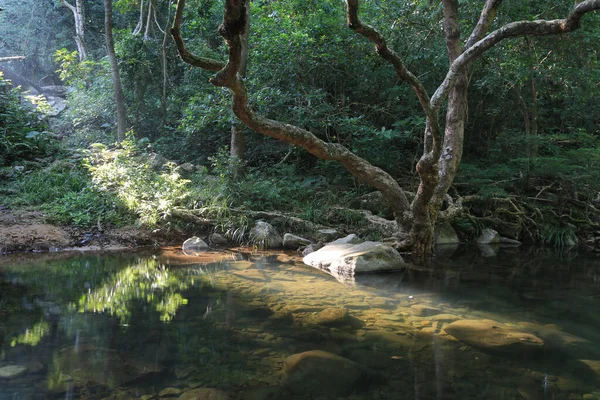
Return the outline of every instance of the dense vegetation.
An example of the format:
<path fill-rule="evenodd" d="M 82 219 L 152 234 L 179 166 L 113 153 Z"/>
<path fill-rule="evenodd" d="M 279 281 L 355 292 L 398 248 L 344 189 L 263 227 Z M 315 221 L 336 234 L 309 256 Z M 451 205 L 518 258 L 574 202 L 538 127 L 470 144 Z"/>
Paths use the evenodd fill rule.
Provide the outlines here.
<path fill-rule="evenodd" d="M 169 1 L 118 0 L 113 3 L 114 44 L 127 112 L 127 136 L 118 141 L 112 75 L 104 38 L 104 7 L 83 0 L 86 58 L 77 51 L 75 15 L 59 1 L 6 0 L 0 15 L 0 57 L 22 55 L 25 60 L 0 63 L 0 69 L 24 90 L 58 83 L 69 87 L 66 110 L 53 117 L 46 116 L 50 107 L 40 94 L 33 95 L 34 109 L 0 77 L 0 153 L 3 205 L 42 207 L 53 221 L 89 228 L 137 223 L 161 229 L 196 229 L 210 225 L 240 239 L 256 214 L 242 210 L 271 211 L 324 225 L 342 225 L 364 230 L 374 238 L 381 234 L 369 229 L 363 215 L 345 207 L 374 188 L 357 181 L 341 164 L 316 158 L 300 148 L 260 135 L 239 124 L 231 108 L 231 94 L 208 83 L 213 72 L 190 67 L 182 61 L 167 28 L 172 25 L 176 6 Z M 580 239 L 592 243 L 599 229 L 600 213 L 595 206 L 600 199 L 600 108 L 596 105 L 600 87 L 600 13 L 594 11 L 583 16 L 580 29 L 568 34 L 550 37 L 526 35 L 501 42 L 470 67 L 463 156 L 460 170 L 448 193 L 462 208 L 450 221 L 463 238 L 472 238 L 488 226 L 507 236 L 530 242 L 566 245 Z M 423 152 L 423 131 L 426 119 L 416 96 L 368 41 L 348 28 L 343 1 L 258 1 L 250 2 L 249 52 L 245 83 L 255 113 L 305 129 L 327 143 L 338 143 L 391 175 L 406 190 L 415 193 L 420 181 L 415 169 Z M 443 22 L 446 1 L 362 1 L 360 17 L 379 31 L 426 90 L 433 92 L 449 70 Z M 216 28 L 223 19 L 223 3 L 212 0 L 188 0 L 183 12 L 182 36 L 189 51 L 224 63 L 228 52 Z M 550 6 L 538 0 L 501 4 L 491 30 L 512 21 L 565 18 L 574 6 L 570 0 Z M 480 16 L 482 1 L 461 2 L 460 28 L 464 42 Z M 243 130 L 245 141 L 243 159 L 228 156 L 232 130 Z M 372 210 L 389 218 L 392 214 L 385 207 Z"/>

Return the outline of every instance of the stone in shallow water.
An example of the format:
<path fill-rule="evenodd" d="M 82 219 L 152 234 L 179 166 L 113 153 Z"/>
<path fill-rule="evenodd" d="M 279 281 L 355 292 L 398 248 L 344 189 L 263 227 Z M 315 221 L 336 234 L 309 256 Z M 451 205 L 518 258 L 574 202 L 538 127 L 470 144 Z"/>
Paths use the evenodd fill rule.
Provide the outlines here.
<path fill-rule="evenodd" d="M 440 309 L 433 307 L 425 305 L 420 304 L 416 304 L 411 306 L 411 310 L 413 314 L 417 316 L 428 317 L 443 313 Z"/>
<path fill-rule="evenodd" d="M 56 370 L 68 375 L 72 380 L 82 381 L 105 385 L 112 389 L 138 379 L 162 372 L 162 367 L 156 364 L 137 360 L 128 357 L 123 353 L 90 345 L 81 345 L 63 349 L 55 356 L 54 365 Z M 52 383 L 50 389 L 54 392 L 67 390 L 69 381 L 60 379 Z"/>
<path fill-rule="evenodd" d="M 170 388 L 166 388 L 159 392 L 159 397 L 176 396 L 182 393 L 183 392 L 181 389 L 172 387 L 168 387 Z"/>
<path fill-rule="evenodd" d="M 315 315 L 310 316 L 307 321 L 310 324 L 314 325 L 331 326 L 331 327 L 348 325 L 350 321 L 348 310 L 344 308 L 327 308 L 320 312 Z"/>
<path fill-rule="evenodd" d="M 328 272 L 339 280 L 352 280 L 355 274 L 395 270 L 399 269 L 405 266 L 403 259 L 397 251 L 391 247 L 379 242 L 366 242 L 359 244 L 333 244 L 327 245 L 319 250 L 310 254 L 303 258 L 303 262 L 308 265 L 321 269 Z"/>
<path fill-rule="evenodd" d="M 25 366 L 15 365 L 11 365 L 0 368 L 0 379 L 13 379 L 23 375 L 27 372 L 27 368 Z"/>
<path fill-rule="evenodd" d="M 302 393 L 319 395 L 324 396 L 336 396 L 349 394 L 359 389 L 357 385 L 362 378 L 364 378 L 367 373 L 366 369 L 359 364 L 355 362 L 328 352 L 318 350 L 314 350 L 288 356 L 284 361 L 284 370 L 286 377 L 285 385 L 295 393 Z"/>
<path fill-rule="evenodd" d="M 179 397 L 179 400 L 230 400 L 230 397 L 224 392 L 217 389 L 209 388 L 201 388 L 188 391 Z"/>
<path fill-rule="evenodd" d="M 201 239 L 195 236 L 193 236 L 185 241 L 182 246 L 183 252 L 187 254 L 192 254 L 199 252 L 204 252 L 208 250 L 209 246 Z"/>
<path fill-rule="evenodd" d="M 496 321 L 490 320 L 459 320 L 445 326 L 444 330 L 449 334 L 468 345 L 484 350 L 495 352 L 511 353 L 538 350 L 544 347 L 544 341 L 537 336 L 524 332 L 512 327 L 508 327 Z"/>

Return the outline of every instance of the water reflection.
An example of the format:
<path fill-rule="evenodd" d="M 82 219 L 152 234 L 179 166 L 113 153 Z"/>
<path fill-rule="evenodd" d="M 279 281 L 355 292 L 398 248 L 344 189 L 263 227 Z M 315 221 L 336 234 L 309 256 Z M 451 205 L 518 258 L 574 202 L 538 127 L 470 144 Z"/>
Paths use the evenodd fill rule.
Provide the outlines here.
<path fill-rule="evenodd" d="M 42 257 L 26 264 L 0 266 L 0 376 L 4 367 L 27 366 L 27 373 L 0 380 L 0 400 L 19 398 L 105 398 L 138 399 L 144 396 L 226 396 L 242 399 L 309 399 L 313 398 L 374 399 L 569 399 L 598 397 L 600 366 L 600 291 L 597 282 L 600 270 L 595 256 L 549 254 L 539 250 L 500 249 L 499 257 L 483 258 L 479 250 L 458 250 L 450 257 L 440 257 L 430 266 L 409 268 L 394 274 L 359 276 L 352 286 L 341 284 L 328 275 L 302 265 L 290 254 L 204 254 L 199 258 L 173 253 L 75 256 L 51 261 Z"/>

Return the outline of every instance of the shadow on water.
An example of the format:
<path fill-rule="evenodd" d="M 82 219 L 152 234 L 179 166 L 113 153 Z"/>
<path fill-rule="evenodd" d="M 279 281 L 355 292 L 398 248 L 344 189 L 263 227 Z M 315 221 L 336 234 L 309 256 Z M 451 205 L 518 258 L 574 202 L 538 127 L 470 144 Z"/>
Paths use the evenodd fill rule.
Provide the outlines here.
<path fill-rule="evenodd" d="M 537 250 L 500 252 L 498 257 L 486 258 L 467 248 L 437 262 L 429 268 L 411 268 L 392 274 L 362 276 L 354 286 L 342 285 L 324 273 L 299 264 L 290 254 L 210 254 L 192 259 L 174 251 L 152 254 L 77 255 L 56 260 L 41 257 L 19 264 L 4 263 L 0 270 L 0 367 L 25 366 L 27 371 L 0 381 L 0 400 L 20 398 L 131 399 L 160 394 L 174 398 L 198 388 L 224 389 L 232 399 L 523 399 L 555 399 L 598 398 L 600 365 L 599 302 L 597 280 L 600 271 L 594 258 L 545 254 Z M 486 348 L 466 335 L 461 342 L 444 330 L 455 321 L 494 320 L 492 328 L 537 335 L 545 342 L 541 349 L 513 346 Z"/>

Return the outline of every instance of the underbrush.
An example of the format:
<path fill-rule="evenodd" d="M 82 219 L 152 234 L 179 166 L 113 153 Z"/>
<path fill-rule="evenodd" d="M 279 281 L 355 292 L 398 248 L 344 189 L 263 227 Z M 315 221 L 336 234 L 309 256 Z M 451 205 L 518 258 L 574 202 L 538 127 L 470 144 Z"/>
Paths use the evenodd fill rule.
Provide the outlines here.
<path fill-rule="evenodd" d="M 88 171 L 79 164 L 66 161 L 56 161 L 49 167 L 32 171 L 19 177 L 9 184 L 11 196 L 6 196 L 2 199 L 4 204 L 11 207 L 37 207 L 45 211 L 49 222 L 71 225 L 87 228 L 102 225 L 122 226 L 132 222 L 132 216 L 121 203 L 110 194 L 100 190 L 93 185 Z"/>
<path fill-rule="evenodd" d="M 493 228 L 520 229 L 521 237 L 527 241 L 561 247 L 569 247 L 576 243 L 578 238 L 593 235 L 600 230 L 600 212 L 597 208 L 600 183 L 600 154 L 597 150 L 600 142 L 595 136 L 579 131 L 569 135 L 550 135 L 539 137 L 521 137 L 521 142 L 512 135 L 511 139 L 500 137 L 490 153 L 489 161 L 464 162 L 455 184 L 461 195 L 466 198 L 469 213 L 484 222 L 496 224 Z M 461 223 L 469 225 L 468 221 Z"/>

